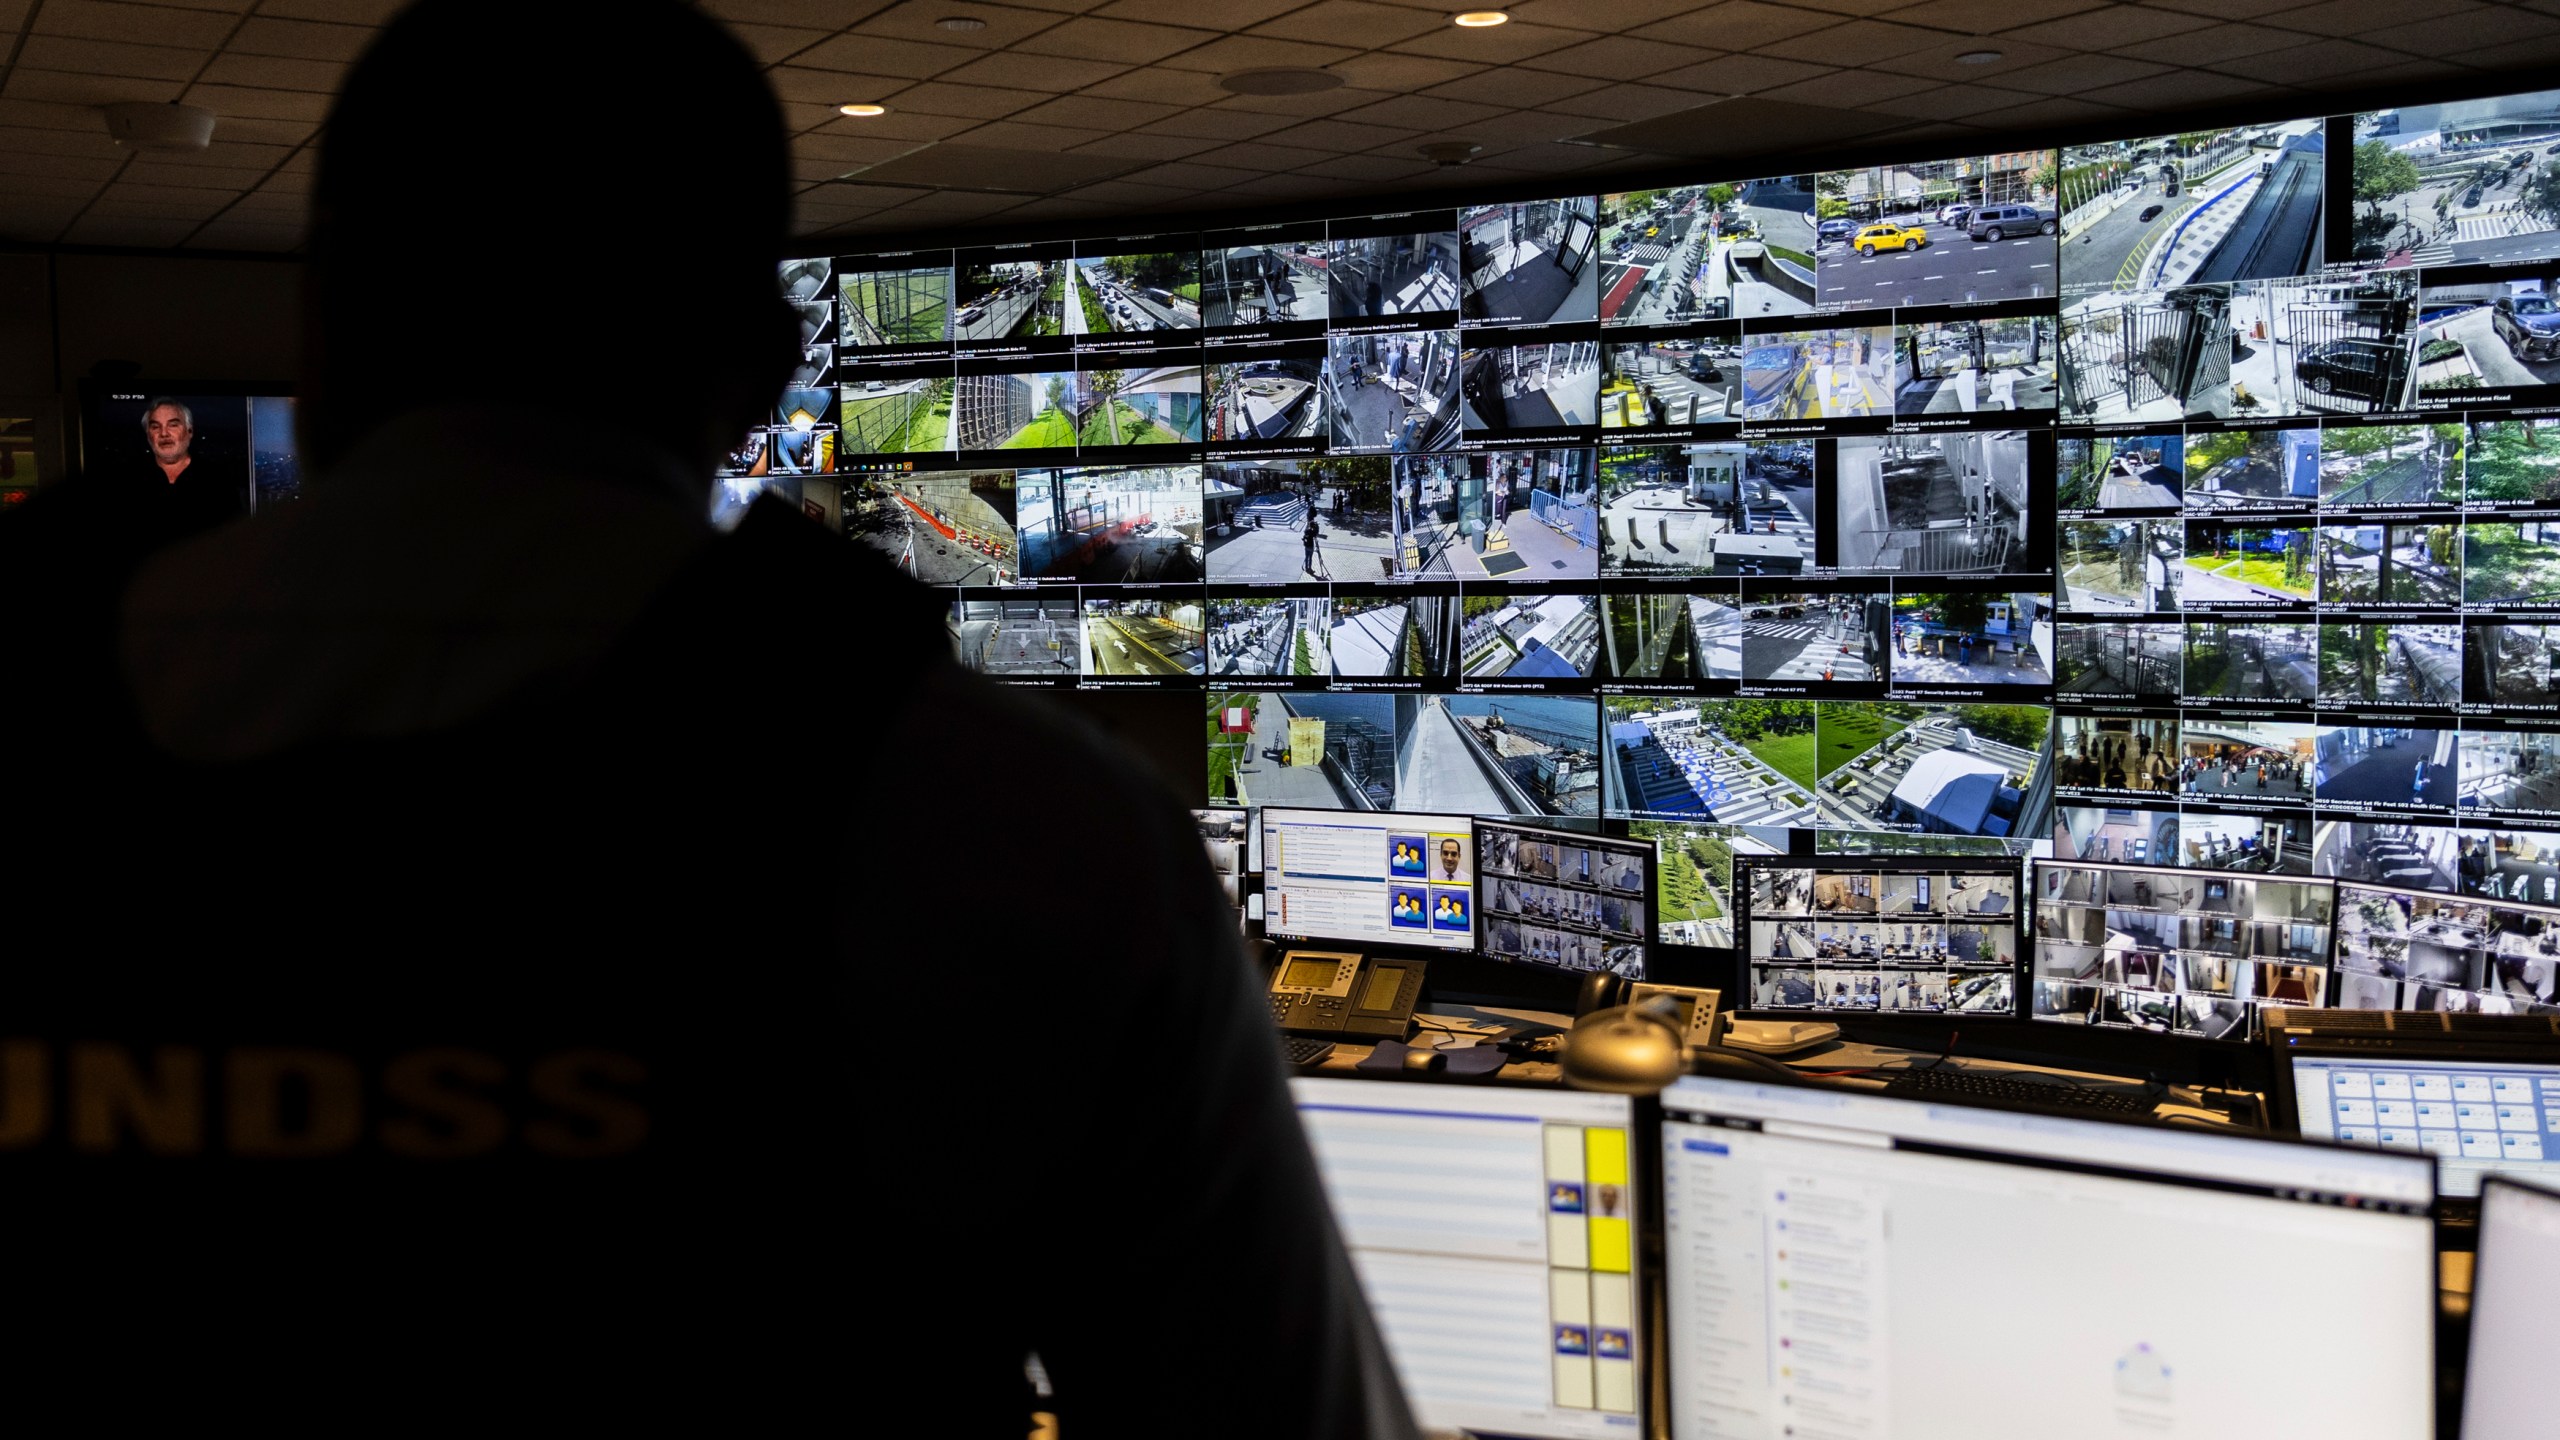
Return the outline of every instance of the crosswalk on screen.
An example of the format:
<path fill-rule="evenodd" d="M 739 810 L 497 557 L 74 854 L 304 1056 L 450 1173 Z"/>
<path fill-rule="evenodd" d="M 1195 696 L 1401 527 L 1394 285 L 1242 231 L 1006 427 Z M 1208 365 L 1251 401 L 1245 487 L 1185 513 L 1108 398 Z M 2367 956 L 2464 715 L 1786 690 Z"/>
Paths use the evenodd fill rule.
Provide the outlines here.
<path fill-rule="evenodd" d="M 770 492 L 943 592 L 959 661 L 1003 683 L 1127 699 L 1199 738 L 1158 759 L 1195 804 L 1507 815 L 1651 836 L 1663 857 L 1659 938 L 1729 946 L 1732 853 L 2013 855 L 2488 893 L 2560 875 L 2560 91 L 2068 146 L 1504 201 L 1438 191 L 1429 206 L 1179 233 L 964 242 L 795 259 L 779 277 L 802 322 L 803 362 L 771 417 L 729 457 L 724 506 Z"/>

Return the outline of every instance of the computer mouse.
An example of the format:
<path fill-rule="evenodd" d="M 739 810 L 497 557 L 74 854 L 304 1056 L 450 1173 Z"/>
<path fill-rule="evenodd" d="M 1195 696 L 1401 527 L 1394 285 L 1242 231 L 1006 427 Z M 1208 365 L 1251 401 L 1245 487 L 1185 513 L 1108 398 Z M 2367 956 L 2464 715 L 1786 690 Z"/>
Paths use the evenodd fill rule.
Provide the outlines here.
<path fill-rule="evenodd" d="M 1403 1068 L 1409 1072 L 1437 1072 L 1445 1069 L 1445 1057 L 1438 1049 L 1416 1046 L 1409 1046 L 1403 1058 Z"/>

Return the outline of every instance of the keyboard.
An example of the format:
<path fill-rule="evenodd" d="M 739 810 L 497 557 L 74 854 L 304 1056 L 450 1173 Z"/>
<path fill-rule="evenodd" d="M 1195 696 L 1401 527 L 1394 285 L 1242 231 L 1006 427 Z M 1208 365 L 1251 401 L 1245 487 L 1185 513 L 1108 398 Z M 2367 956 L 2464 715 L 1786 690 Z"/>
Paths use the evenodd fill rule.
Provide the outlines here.
<path fill-rule="evenodd" d="M 1319 1064 L 1331 1055 L 1336 1048 L 1335 1042 L 1318 1037 L 1284 1035 L 1278 1037 L 1282 1047 L 1284 1064 L 1290 1068 L 1306 1068 Z"/>
<path fill-rule="evenodd" d="M 2064 1081 L 2027 1078 L 2016 1072 L 1977 1070 L 1941 1065 L 1897 1070 L 1887 1080 L 1885 1093 L 1909 1098 L 1999 1102 L 2090 1112 L 2149 1116 L 2154 1111 L 2155 1101 L 2123 1090 Z"/>

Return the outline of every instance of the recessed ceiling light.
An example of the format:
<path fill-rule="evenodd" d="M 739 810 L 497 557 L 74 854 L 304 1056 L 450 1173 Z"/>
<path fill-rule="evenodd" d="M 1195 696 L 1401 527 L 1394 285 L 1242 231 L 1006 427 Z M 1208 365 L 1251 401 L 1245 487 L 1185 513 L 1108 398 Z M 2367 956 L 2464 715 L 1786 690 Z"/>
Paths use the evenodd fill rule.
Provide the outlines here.
<path fill-rule="evenodd" d="M 2003 53 L 1996 50 L 1980 50 L 1958 54 L 1954 58 L 1956 63 L 1967 65 L 1982 65 L 1996 62 L 2004 58 Z"/>
<path fill-rule="evenodd" d="M 983 19 L 971 16 L 951 16 L 936 21 L 938 28 L 953 32 L 973 32 L 987 28 L 987 22 Z"/>
<path fill-rule="evenodd" d="M 839 105 L 839 112 L 846 116 L 867 118 L 879 116 L 887 113 L 887 107 L 877 104 L 865 103 Z"/>
<path fill-rule="evenodd" d="M 1220 76 L 1216 83 L 1229 93 L 1247 95 L 1290 95 L 1314 93 L 1340 87 L 1344 82 L 1341 76 L 1325 70 L 1299 67 L 1278 67 L 1242 71 Z"/>
<path fill-rule="evenodd" d="M 1487 28 L 1507 23 L 1509 16 L 1504 12 L 1496 10 L 1482 10 L 1457 13 L 1453 18 L 1453 24 L 1465 28 Z"/>

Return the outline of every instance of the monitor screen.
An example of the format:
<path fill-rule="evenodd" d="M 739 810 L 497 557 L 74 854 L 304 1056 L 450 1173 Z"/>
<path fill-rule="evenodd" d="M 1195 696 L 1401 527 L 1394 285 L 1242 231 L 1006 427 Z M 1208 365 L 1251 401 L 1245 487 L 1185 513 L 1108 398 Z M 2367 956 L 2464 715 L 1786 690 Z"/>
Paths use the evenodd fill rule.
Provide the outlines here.
<path fill-rule="evenodd" d="M 1649 914 L 1655 899 L 1655 849 L 1650 841 L 1605 837 L 1478 819 L 1474 828 L 1479 865 L 1475 902 L 1482 917 L 1480 950 L 1490 958 L 1573 972 L 1609 971 L 1629 979 L 1644 979 L 1653 935 Z"/>
<path fill-rule="evenodd" d="M 1263 894 L 1265 930 L 1273 939 L 1322 940 L 1466 950 L 1474 948 L 1473 893 L 1475 841 L 1469 816 L 1292 810 L 1267 807 L 1261 813 Z"/>
<path fill-rule="evenodd" d="M 197 499 L 206 513 L 254 514 L 300 497 L 301 483 L 292 396 L 250 395 L 233 388 L 192 385 L 167 389 L 119 388 L 90 391 L 82 465 L 92 475 L 141 479 Z"/>
<path fill-rule="evenodd" d="M 1793 857 L 1744 857 L 1738 862 L 1736 889 L 1747 917 L 1744 943 L 1750 989 L 1744 1008 L 1898 1014 L 1943 1012 L 2008 1018 L 2014 1014 L 2018 949 L 2017 870 L 2004 863 L 1914 857 L 1900 860 L 1830 860 L 1817 865 Z"/>
<path fill-rule="evenodd" d="M 2502 1014 L 2549 1013 L 2560 990 L 2560 909 L 2419 891 L 2342 884 L 2339 888 L 2337 961 L 2340 1005 L 2344 1008 Z"/>
<path fill-rule="evenodd" d="M 2551 1433 L 2551 1400 L 2546 1370 L 2550 1338 L 2560 1327 L 2560 1195 L 2509 1183 L 2490 1183 L 2484 1197 L 2471 1309 L 2470 1345 L 2463 1395 L 2462 1440 L 2533 1440 Z"/>
<path fill-rule="evenodd" d="M 2038 1021 L 2135 1030 L 2207 1040 L 2245 1041 L 2260 1033 L 2259 1011 L 2268 1005 L 2315 1009 L 2329 1004 L 2330 930 L 2336 895 L 2331 881 L 2277 879 L 2220 871 L 2037 861 L 2034 867 L 2035 925 L 2032 988 L 2033 1017 Z"/>
<path fill-rule="evenodd" d="M 2428 1157 L 2346 1150 L 2226 1133 L 2012 1113 L 1810 1088 L 1688 1076 L 1663 1094 L 1668 1391 L 1674 1440 L 1750 1435 L 1950 1435 L 1989 1440 L 2143 1434 L 2238 1440 L 2276 1434 L 2403 1439 L 2432 1433 L 2436 1267 Z"/>
<path fill-rule="evenodd" d="M 2560 1058 L 2549 1064 L 2401 1058 L 2371 1054 L 2290 1054 L 2295 1113 L 2303 1137 L 2427 1153 L 2437 1157 L 2442 1194 L 2460 1199 L 2478 1196 L 2484 1174 L 2503 1173 L 2545 1184 L 2560 1184 Z"/>
<path fill-rule="evenodd" d="M 1631 1169 L 1632 1100 L 1577 1092 L 1418 1085 L 1376 1080 L 1295 1079 L 1291 1088 L 1341 1230 L 1408 1397 L 1423 1426 L 1565 1440 L 1636 1434 L 1642 1407 L 1638 1368 L 1642 1317 L 1635 1272 L 1636 1192 Z"/>

